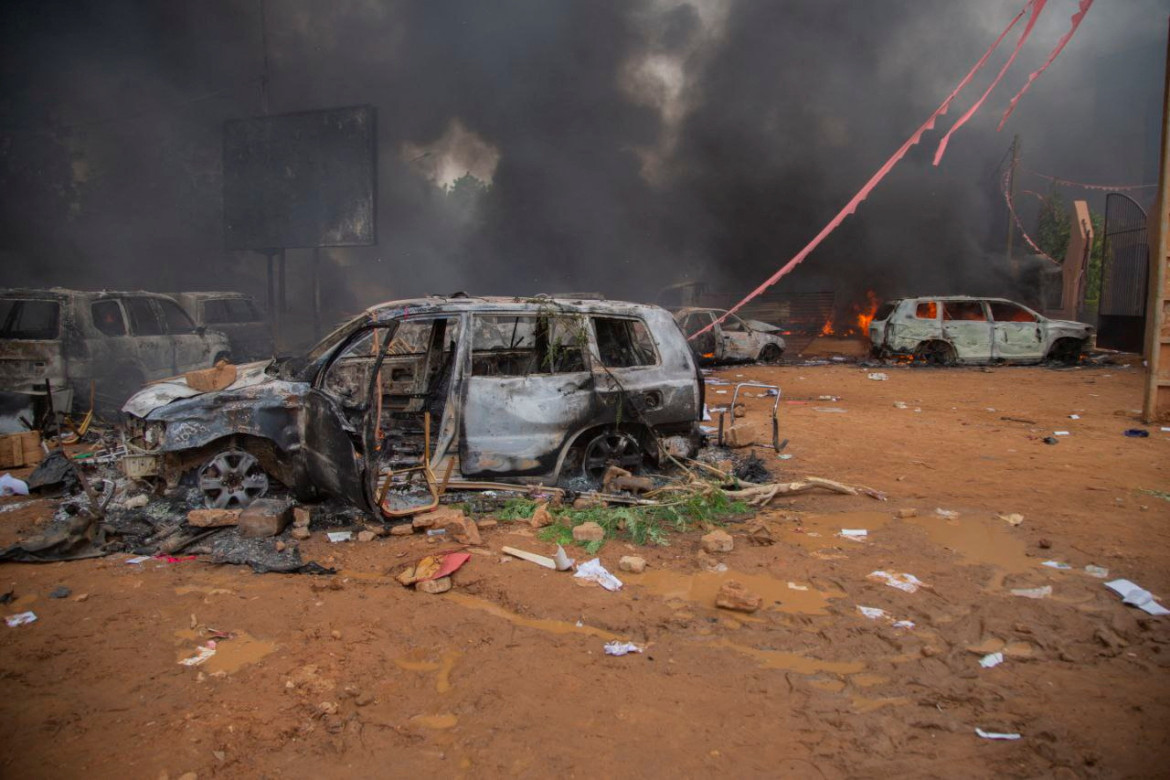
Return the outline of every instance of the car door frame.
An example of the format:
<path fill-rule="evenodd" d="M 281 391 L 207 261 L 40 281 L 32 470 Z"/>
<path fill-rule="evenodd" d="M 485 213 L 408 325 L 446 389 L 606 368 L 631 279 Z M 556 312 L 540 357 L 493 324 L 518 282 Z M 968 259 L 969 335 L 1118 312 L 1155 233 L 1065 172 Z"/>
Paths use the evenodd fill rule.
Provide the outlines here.
<path fill-rule="evenodd" d="M 168 333 L 161 311 L 150 296 L 146 295 L 127 294 L 120 297 L 128 328 L 130 353 L 134 356 L 134 362 L 147 382 L 176 375 L 176 358 L 174 342 Z M 134 316 L 130 314 L 129 304 L 133 299 L 145 302 L 155 318 L 162 333 L 156 334 L 141 334 L 136 331 Z M 161 369 L 152 369 L 143 356 L 145 351 L 154 342 L 146 340 L 161 339 L 158 349 L 160 355 L 166 355 L 169 360 L 169 366 Z"/>
<path fill-rule="evenodd" d="M 1046 353 L 1046 329 L 1043 316 L 1020 304 L 1010 301 L 994 301 L 998 303 L 1004 303 L 1024 310 L 1036 318 L 1034 322 L 1003 321 L 995 320 L 992 311 L 992 300 L 985 301 L 987 311 L 993 322 L 993 342 L 994 358 L 998 360 L 1017 362 L 1037 362 L 1043 360 Z M 1026 341 L 1031 350 L 1017 352 L 1003 348 L 1010 346 L 1013 340 L 1008 335 L 1014 333 L 1021 334 L 1021 338 L 1014 340 L 1021 343 Z"/>
<path fill-rule="evenodd" d="M 946 300 L 940 299 L 941 307 L 939 313 L 943 339 L 954 349 L 955 358 L 960 362 L 982 363 L 992 361 L 993 352 L 994 324 L 989 315 L 989 308 L 983 299 Z M 983 321 L 973 320 L 947 320 L 946 315 L 947 304 L 967 304 L 974 303 L 981 307 L 984 317 Z M 982 337 L 977 335 L 981 329 L 983 333 Z"/>

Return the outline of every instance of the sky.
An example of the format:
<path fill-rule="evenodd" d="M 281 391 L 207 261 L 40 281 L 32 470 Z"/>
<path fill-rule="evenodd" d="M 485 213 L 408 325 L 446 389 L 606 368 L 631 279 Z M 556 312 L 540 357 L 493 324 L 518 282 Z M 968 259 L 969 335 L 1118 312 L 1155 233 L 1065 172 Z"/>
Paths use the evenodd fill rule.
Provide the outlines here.
<path fill-rule="evenodd" d="M 653 300 L 662 286 L 690 278 L 729 292 L 750 290 L 803 246 L 935 108 L 1021 7 L 1025 0 L 777 0 L 400 1 L 226 0 L 8 1 L 0 14 L 0 285 L 264 291 L 264 256 L 223 249 L 222 132 L 225 120 L 261 115 L 265 71 L 268 109 L 273 114 L 368 104 L 377 110 L 377 246 L 324 249 L 324 295 L 337 317 L 380 300 L 434 293 L 525 294 L 596 290 L 616 299 Z M 1122 184 L 1156 182 L 1169 1 L 1097 0 L 1072 42 L 1025 96 L 1001 133 L 995 128 L 1009 100 L 1067 29 L 1076 0 L 1051 0 L 1014 65 L 972 121 L 956 133 L 939 168 L 930 164 L 940 131 L 929 133 L 853 216 L 780 285 L 792 291 L 837 290 L 844 296 L 1012 292 L 1004 256 L 1008 222 L 997 182 L 1014 136 L 1020 139 L 1020 187 L 1048 194 L 1049 185 L 1029 170 L 1086 182 Z M 1015 41 L 1014 31 L 940 124 L 944 130 L 985 88 Z M 293 249 L 288 260 L 293 307 L 306 296 L 310 252 Z M 449 193 L 451 184 L 466 173 L 485 185 Z M 1099 210 L 1102 195 L 1065 189 L 1065 200 L 1086 196 Z M 1024 199 L 1025 220 L 1034 219 L 1034 198 Z"/>

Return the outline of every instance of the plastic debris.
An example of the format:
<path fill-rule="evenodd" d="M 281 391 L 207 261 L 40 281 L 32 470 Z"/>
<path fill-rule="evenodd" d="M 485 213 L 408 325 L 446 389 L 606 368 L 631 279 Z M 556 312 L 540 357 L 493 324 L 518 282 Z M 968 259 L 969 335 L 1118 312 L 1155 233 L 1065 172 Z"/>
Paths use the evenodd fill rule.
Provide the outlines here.
<path fill-rule="evenodd" d="M 615 656 L 623 656 L 632 653 L 643 653 L 642 648 L 631 642 L 610 641 L 604 645 L 604 650 L 606 655 Z"/>
<path fill-rule="evenodd" d="M 1012 513 L 1010 514 L 1001 514 L 997 515 L 997 518 L 1006 522 L 1011 526 L 1016 527 L 1022 524 L 1024 520 L 1024 515 L 1016 513 Z"/>
<path fill-rule="evenodd" d="M 1042 565 L 1051 568 L 1061 570 L 1070 570 L 1074 567 L 1066 563 L 1053 560 L 1043 561 Z"/>
<path fill-rule="evenodd" d="M 571 569 L 575 561 L 569 557 L 561 545 L 558 546 L 553 558 L 556 570 L 561 571 L 567 571 Z"/>
<path fill-rule="evenodd" d="M 1016 596 L 1033 599 L 1041 599 L 1049 597 L 1053 591 L 1052 586 L 1047 586 L 1032 588 L 1012 589 L 1011 593 Z"/>
<path fill-rule="evenodd" d="M 1050 436 L 1046 437 L 1042 440 L 1044 444 L 1049 445 L 1053 445 L 1058 444 L 1058 440 L 1054 437 Z"/>
<path fill-rule="evenodd" d="M 131 565 L 138 565 L 150 560 L 151 560 L 151 556 L 137 556 L 128 559 L 124 562 Z"/>
<path fill-rule="evenodd" d="M 902 409 L 906 409 L 910 407 L 905 402 L 899 401 L 895 401 L 893 405 L 895 408 Z"/>
<path fill-rule="evenodd" d="M 71 589 L 65 586 L 59 586 L 49 593 L 49 598 L 56 599 L 63 599 L 69 597 L 72 593 Z"/>
<path fill-rule="evenodd" d="M 827 413 L 846 413 L 847 410 L 841 408 L 833 407 L 814 407 L 814 412 Z"/>
<path fill-rule="evenodd" d="M 574 577 L 593 582 L 610 591 L 616 591 L 622 588 L 623 583 L 601 565 L 600 558 L 595 558 L 578 566 Z"/>
<path fill-rule="evenodd" d="M 13 477 L 7 472 L 0 477 L 0 496 L 16 495 L 25 496 L 29 495 L 29 490 L 26 482 L 17 478 Z"/>
<path fill-rule="evenodd" d="M 1021 738 L 1021 735 L 1017 733 L 1011 733 L 989 732 L 977 727 L 975 731 L 978 736 L 985 739 L 996 740 L 1017 740 Z"/>
<path fill-rule="evenodd" d="M 197 666 L 202 664 L 216 654 L 216 642 L 210 639 L 205 645 L 198 647 L 195 655 L 187 658 L 181 659 L 179 663 L 185 666 Z"/>
<path fill-rule="evenodd" d="M 794 456 L 788 452 L 783 454 L 779 454 L 777 457 L 782 460 L 791 460 Z"/>
<path fill-rule="evenodd" d="M 878 372 L 873 373 L 869 373 L 867 377 L 869 380 L 876 381 L 885 381 L 889 378 L 886 373 Z"/>
<path fill-rule="evenodd" d="M 37 616 L 32 611 L 28 611 L 5 617 L 5 621 L 8 627 L 16 627 L 32 623 L 37 620 Z"/>
<path fill-rule="evenodd" d="M 1054 436 L 1062 437 L 1071 435 L 1070 431 L 1059 430 L 1052 432 Z"/>
<path fill-rule="evenodd" d="M 446 528 L 440 528 L 436 529 L 427 529 L 426 534 L 428 536 L 437 536 L 444 535 L 448 532 Z"/>
<path fill-rule="evenodd" d="M 841 530 L 838 536 L 856 541 L 861 541 L 867 537 L 868 533 L 867 529 L 841 529 Z"/>
<path fill-rule="evenodd" d="M 879 608 L 867 607 L 858 605 L 857 609 L 866 617 L 870 619 L 875 620 L 887 617 L 888 613 L 883 609 Z"/>
<path fill-rule="evenodd" d="M 1004 656 L 1002 652 L 996 652 L 985 655 L 980 659 L 979 663 L 982 668 L 992 668 L 1004 662 Z"/>
<path fill-rule="evenodd" d="M 1094 577 L 1102 579 L 1108 577 L 1109 571 L 1108 569 L 1100 566 L 1090 564 L 1085 566 L 1084 569 L 1087 574 Z"/>
<path fill-rule="evenodd" d="M 946 519 L 956 519 L 960 516 L 960 512 L 940 508 L 936 508 L 935 514 Z"/>
<path fill-rule="evenodd" d="M 920 588 L 926 585 L 912 574 L 906 573 L 891 573 L 881 570 L 875 571 L 868 575 L 868 579 L 879 581 L 883 582 L 888 585 L 908 593 L 914 593 Z"/>
<path fill-rule="evenodd" d="M 1140 608 L 1149 614 L 1159 616 L 1170 614 L 1170 612 L 1155 600 L 1152 594 L 1128 580 L 1120 579 L 1105 583 L 1105 586 L 1122 597 L 1123 603 Z"/>
<path fill-rule="evenodd" d="M 911 629 L 915 628 L 915 622 L 908 620 L 900 620 L 893 623 L 893 627 L 896 628 Z"/>
<path fill-rule="evenodd" d="M 789 581 L 787 584 L 789 589 L 800 591 L 808 591 L 809 587 L 806 585 L 799 585 L 795 582 Z"/>
<path fill-rule="evenodd" d="M 1072 420 L 1078 420 L 1080 419 L 1080 415 L 1076 414 L 1072 414 L 1068 415 L 1068 418 Z"/>
<path fill-rule="evenodd" d="M 1149 438 L 1149 431 L 1144 429 L 1132 428 L 1133 429 L 1128 429 L 1123 432 L 1124 436 L 1132 438 Z"/>
<path fill-rule="evenodd" d="M 331 543 L 337 543 L 351 541 L 353 537 L 353 531 L 339 531 L 337 532 L 327 532 L 326 536 Z"/>

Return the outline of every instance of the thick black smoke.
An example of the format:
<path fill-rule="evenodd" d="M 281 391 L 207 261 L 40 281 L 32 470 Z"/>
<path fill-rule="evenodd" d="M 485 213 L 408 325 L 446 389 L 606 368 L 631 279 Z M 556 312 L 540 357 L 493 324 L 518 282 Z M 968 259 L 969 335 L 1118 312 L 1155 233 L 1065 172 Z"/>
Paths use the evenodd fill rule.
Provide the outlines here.
<path fill-rule="evenodd" d="M 593 0 L 577 2 L 413 2 L 264 0 L 272 113 L 367 103 L 377 107 L 379 127 L 379 245 L 327 252 L 326 292 L 334 316 L 379 299 L 461 289 L 498 294 L 598 290 L 617 298 L 652 299 L 660 287 L 689 275 L 728 290 L 749 290 L 802 246 L 939 103 L 1024 0 L 888 0 L 878 3 L 808 0 L 769 4 L 742 0 Z M 222 241 L 220 133 L 224 119 L 260 114 L 261 4 L 257 0 L 8 2 L 0 10 L 0 285 L 240 289 L 263 294 L 263 258 L 224 251 Z M 1009 97 L 1067 27 L 1075 2 L 1054 0 L 1012 71 L 976 118 L 955 136 L 940 169 L 929 164 L 939 133 L 930 134 L 861 208 L 784 285 L 790 289 L 876 290 L 881 294 L 1009 290 L 1003 255 L 1007 226 L 997 175 L 1014 132 L 1021 135 L 1025 166 L 1081 180 L 1152 181 L 1155 176 L 1167 8 L 1158 0 L 1097 4 L 1064 54 L 1026 96 L 1003 134 L 993 129 Z M 458 124 L 497 156 L 489 187 L 444 194 L 436 142 Z M 305 300 L 307 252 L 290 252 L 290 293 L 295 303 Z M 942 122 L 943 129 L 971 102 L 1003 60 L 1001 53 Z M 1044 190 L 1042 179 L 1021 179 L 1022 185 Z"/>

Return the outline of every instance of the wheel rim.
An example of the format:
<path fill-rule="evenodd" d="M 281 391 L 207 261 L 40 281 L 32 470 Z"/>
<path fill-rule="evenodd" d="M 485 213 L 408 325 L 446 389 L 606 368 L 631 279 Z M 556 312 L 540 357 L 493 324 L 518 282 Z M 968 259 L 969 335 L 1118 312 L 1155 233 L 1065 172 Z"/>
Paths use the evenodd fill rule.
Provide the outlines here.
<path fill-rule="evenodd" d="M 778 346 L 771 344 L 764 347 L 760 357 L 761 362 L 775 362 L 780 358 L 781 352 Z"/>
<path fill-rule="evenodd" d="M 617 466 L 633 473 L 642 466 L 643 454 L 640 443 L 631 434 L 620 432 L 609 432 L 595 437 L 587 446 L 583 461 L 583 471 L 586 476 L 595 481 L 600 480 L 609 466 Z"/>
<path fill-rule="evenodd" d="M 254 456 L 246 452 L 234 449 L 224 451 L 216 455 L 201 468 L 198 477 L 198 485 L 204 495 L 205 505 L 210 508 L 237 508 L 246 506 L 256 499 L 265 495 L 269 486 L 268 477 Z"/>

